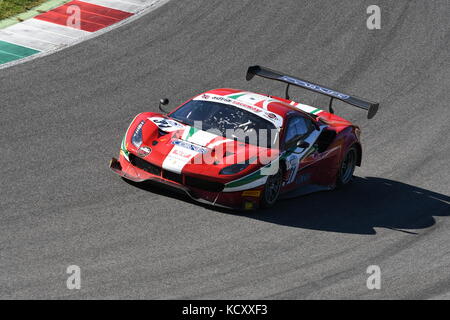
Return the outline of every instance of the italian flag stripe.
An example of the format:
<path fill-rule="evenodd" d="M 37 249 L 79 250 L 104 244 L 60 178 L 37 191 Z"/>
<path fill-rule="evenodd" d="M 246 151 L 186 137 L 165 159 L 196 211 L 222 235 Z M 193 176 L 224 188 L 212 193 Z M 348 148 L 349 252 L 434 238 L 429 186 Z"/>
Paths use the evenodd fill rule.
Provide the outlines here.
<path fill-rule="evenodd" d="M 262 177 L 263 177 L 260 170 L 257 171 L 245 177 L 240 179 L 241 180 L 236 180 L 231 182 L 226 185 L 227 188 L 233 188 L 241 186 L 247 184 L 256 180 Z"/>
<path fill-rule="evenodd" d="M 242 93 L 238 94 L 230 95 L 228 97 L 232 99 L 238 99 L 238 98 L 243 96 L 247 93 Z"/>

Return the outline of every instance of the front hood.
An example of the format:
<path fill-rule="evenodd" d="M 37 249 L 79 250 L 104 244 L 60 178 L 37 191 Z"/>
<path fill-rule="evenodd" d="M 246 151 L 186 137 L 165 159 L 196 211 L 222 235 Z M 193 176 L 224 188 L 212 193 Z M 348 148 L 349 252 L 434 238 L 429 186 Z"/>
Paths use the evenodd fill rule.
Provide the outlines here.
<path fill-rule="evenodd" d="M 143 129 L 143 141 L 140 147 L 130 151 L 150 162 L 168 171 L 202 177 L 212 180 L 233 180 L 252 172 L 262 166 L 261 162 L 256 160 L 260 158 L 265 165 L 269 159 L 278 156 L 278 150 L 259 147 L 233 140 L 177 122 L 171 119 L 156 115 L 148 116 L 136 118 L 134 124 L 146 120 Z M 233 175 L 221 175 L 220 172 L 223 168 L 236 163 L 246 162 L 251 162 L 245 170 Z M 150 154 L 140 153 L 139 149 L 151 150 Z M 132 134 L 128 133 L 129 140 Z"/>

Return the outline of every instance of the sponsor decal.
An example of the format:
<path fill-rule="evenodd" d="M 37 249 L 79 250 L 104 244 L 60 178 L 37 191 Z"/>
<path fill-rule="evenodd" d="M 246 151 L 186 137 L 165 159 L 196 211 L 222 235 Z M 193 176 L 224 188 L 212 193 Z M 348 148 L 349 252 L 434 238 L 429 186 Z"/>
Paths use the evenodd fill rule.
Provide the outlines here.
<path fill-rule="evenodd" d="M 315 91 L 322 92 L 329 95 L 345 100 L 349 98 L 350 96 L 344 94 L 330 89 L 326 88 L 298 79 L 292 78 L 288 76 L 282 76 L 281 79 L 282 80 L 293 83 L 302 87 L 305 87 Z"/>
<path fill-rule="evenodd" d="M 265 115 L 270 118 L 273 119 L 277 119 L 277 117 L 274 113 L 268 112 L 266 112 Z"/>
<path fill-rule="evenodd" d="M 261 193 L 261 191 L 259 190 L 247 190 L 243 192 L 242 195 L 243 196 L 255 197 L 259 197 Z"/>
<path fill-rule="evenodd" d="M 263 111 L 260 108 L 251 106 L 247 104 L 225 97 L 221 96 L 214 96 L 213 95 L 212 100 L 215 100 L 223 102 L 230 104 L 241 106 L 248 109 L 258 113 Z"/>
<path fill-rule="evenodd" d="M 152 152 L 152 149 L 150 147 L 142 146 L 137 150 L 137 152 L 138 156 L 142 158 L 146 157 L 148 155 Z"/>
<path fill-rule="evenodd" d="M 251 112 L 273 123 L 277 128 L 281 127 L 284 119 L 280 116 L 270 112 L 264 112 L 265 110 L 257 106 L 254 106 L 237 100 L 235 99 L 245 97 L 249 94 L 245 93 L 243 94 L 237 94 L 229 97 L 225 96 L 221 96 L 212 94 L 206 95 L 209 97 L 204 99 L 204 94 L 198 96 L 193 100 L 201 100 L 218 101 L 216 102 L 232 105 Z M 252 100 L 247 102 L 252 103 Z M 248 100 L 251 100 L 249 96 Z M 267 114 L 272 114 L 270 116 Z"/>
<path fill-rule="evenodd" d="M 203 147 L 198 146 L 189 142 L 182 140 L 181 140 L 175 139 L 177 140 L 172 140 L 172 144 L 200 153 L 205 154 L 208 152 L 208 149 Z"/>
<path fill-rule="evenodd" d="M 173 150 L 172 155 L 174 155 L 179 156 L 179 157 L 188 159 L 192 157 L 192 155 L 188 153 L 186 153 L 178 149 L 174 149 L 176 150 Z"/>
<path fill-rule="evenodd" d="M 253 111 L 254 112 L 258 113 L 262 112 L 262 109 L 260 108 L 251 106 L 238 101 L 234 101 L 234 104 L 247 108 Z"/>
<path fill-rule="evenodd" d="M 221 96 L 214 96 L 213 95 L 212 100 L 215 100 L 228 103 L 231 104 L 235 102 L 232 99 Z"/>

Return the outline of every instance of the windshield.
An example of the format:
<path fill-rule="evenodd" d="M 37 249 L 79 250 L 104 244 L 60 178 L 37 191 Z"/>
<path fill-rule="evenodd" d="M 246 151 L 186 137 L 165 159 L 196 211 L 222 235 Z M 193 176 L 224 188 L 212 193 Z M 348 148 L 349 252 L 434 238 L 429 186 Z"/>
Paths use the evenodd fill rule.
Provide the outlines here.
<path fill-rule="evenodd" d="M 191 100 L 169 115 L 174 119 L 186 124 L 205 131 L 210 130 L 218 131 L 224 137 L 255 145 L 266 147 L 270 147 L 274 145 L 278 137 L 278 131 L 272 123 L 259 116 L 245 110 L 230 105 L 209 101 L 195 100 Z"/>

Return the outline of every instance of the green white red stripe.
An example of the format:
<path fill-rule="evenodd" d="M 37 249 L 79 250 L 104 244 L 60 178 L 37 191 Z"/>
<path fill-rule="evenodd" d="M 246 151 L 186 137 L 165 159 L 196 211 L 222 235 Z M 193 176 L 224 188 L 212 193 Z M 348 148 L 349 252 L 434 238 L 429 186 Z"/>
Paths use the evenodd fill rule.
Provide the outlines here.
<path fill-rule="evenodd" d="M 253 105 L 260 107 L 265 110 L 267 110 L 270 103 L 275 102 L 280 102 L 280 100 L 259 94 L 251 92 L 238 92 L 240 93 L 235 93 L 225 96 L 227 97 L 245 103 Z M 293 101 L 289 104 L 305 112 L 313 114 L 318 114 L 323 111 L 323 110 L 304 104 L 298 103 Z"/>
<path fill-rule="evenodd" d="M 186 164 L 190 162 L 196 155 L 201 153 L 197 150 L 191 150 L 179 145 L 174 145 L 162 164 L 163 169 L 176 173 L 180 173 Z M 181 140 L 186 141 L 198 146 L 205 147 L 209 145 L 212 141 L 219 137 L 218 136 L 209 132 L 203 131 L 196 128 L 187 125 L 184 129 Z"/>

